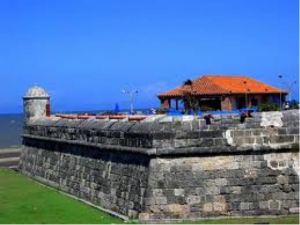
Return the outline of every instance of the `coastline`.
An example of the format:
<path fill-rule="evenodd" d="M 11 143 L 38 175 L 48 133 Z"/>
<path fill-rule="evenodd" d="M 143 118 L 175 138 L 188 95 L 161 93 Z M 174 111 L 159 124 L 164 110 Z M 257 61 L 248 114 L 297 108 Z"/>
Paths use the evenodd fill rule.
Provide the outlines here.
<path fill-rule="evenodd" d="M 22 147 L 23 146 L 16 147 L 15 145 L 14 147 L 0 148 L 0 151 L 3 152 L 8 151 L 6 152 L 18 151 L 16 150 L 20 151 Z"/>
<path fill-rule="evenodd" d="M 19 163 L 21 151 L 21 146 L 18 147 L 14 146 L 15 147 L 5 148 L 0 148 L 0 168 L 3 167 L 15 169 L 17 168 Z"/>

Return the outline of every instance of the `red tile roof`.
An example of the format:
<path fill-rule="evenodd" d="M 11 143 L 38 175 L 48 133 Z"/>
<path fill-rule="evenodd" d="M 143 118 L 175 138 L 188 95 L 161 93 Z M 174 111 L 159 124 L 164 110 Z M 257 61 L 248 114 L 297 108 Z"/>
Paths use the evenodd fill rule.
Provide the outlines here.
<path fill-rule="evenodd" d="M 182 96 L 184 91 L 191 90 L 193 95 L 208 95 L 231 94 L 244 94 L 247 90 L 247 93 L 252 94 L 267 94 L 282 93 L 286 94 L 289 93 L 285 90 L 281 90 L 274 87 L 270 86 L 248 77 L 242 76 L 232 76 L 210 75 L 204 75 L 192 81 L 192 89 L 188 86 L 180 86 L 176 88 L 166 92 L 158 94 L 158 97 L 178 97 Z"/>

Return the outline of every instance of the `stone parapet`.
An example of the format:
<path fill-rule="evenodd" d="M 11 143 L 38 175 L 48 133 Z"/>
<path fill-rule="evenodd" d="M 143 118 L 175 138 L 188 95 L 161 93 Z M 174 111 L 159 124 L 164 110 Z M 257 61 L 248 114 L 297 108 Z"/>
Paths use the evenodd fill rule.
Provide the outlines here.
<path fill-rule="evenodd" d="M 23 144 L 19 167 L 21 172 L 35 179 L 128 217 L 138 218 L 142 221 L 151 221 L 177 219 L 197 219 L 206 217 L 227 216 L 282 215 L 296 213 L 299 209 L 299 110 L 281 112 L 255 113 L 242 124 L 239 117 L 235 115 L 223 116 L 215 116 L 212 125 L 207 125 L 204 119 L 196 117 L 175 117 L 163 116 L 149 117 L 141 122 L 133 121 L 99 120 L 95 118 L 85 119 L 67 119 L 54 117 L 32 118 L 24 125 Z"/>
<path fill-rule="evenodd" d="M 100 121 L 96 119 L 71 119 L 43 118 L 30 120 L 24 128 L 24 138 L 38 138 L 51 141 L 66 141 L 70 144 L 77 144 L 88 145 L 105 149 L 116 149 L 126 151 L 134 151 L 143 154 L 159 155 L 168 154 L 189 154 L 193 153 L 202 154 L 228 153 L 248 151 L 291 149 L 297 149 L 299 145 L 299 126 L 289 126 L 292 120 L 297 123 L 299 110 L 280 113 L 256 113 L 243 124 L 240 123 L 236 117 L 232 116 L 225 118 L 216 118 L 213 125 L 206 125 L 202 119 L 195 119 L 188 121 L 171 121 L 166 117 L 161 117 L 156 120 L 148 122 L 114 121 Z M 256 124 L 262 124 L 260 127 Z M 219 125 L 218 129 L 215 128 Z"/>

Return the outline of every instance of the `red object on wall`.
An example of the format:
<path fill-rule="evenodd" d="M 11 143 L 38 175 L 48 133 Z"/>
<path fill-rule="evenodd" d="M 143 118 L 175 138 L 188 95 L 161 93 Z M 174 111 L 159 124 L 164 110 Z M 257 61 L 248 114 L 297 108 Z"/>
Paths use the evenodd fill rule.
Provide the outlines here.
<path fill-rule="evenodd" d="M 146 116 L 132 116 L 128 117 L 128 120 L 131 121 L 139 121 L 143 120 L 147 118 Z"/>
<path fill-rule="evenodd" d="M 109 119 L 118 119 L 119 120 L 120 119 L 124 119 L 128 117 L 125 115 L 109 115 Z"/>
<path fill-rule="evenodd" d="M 106 119 L 110 117 L 107 115 L 99 115 L 95 117 L 97 118 L 95 119 Z"/>
<path fill-rule="evenodd" d="M 89 119 L 93 117 L 94 116 L 88 115 L 77 115 L 77 119 Z"/>
<path fill-rule="evenodd" d="M 50 105 L 48 102 L 46 105 L 46 117 L 50 117 L 51 114 L 50 109 Z"/>

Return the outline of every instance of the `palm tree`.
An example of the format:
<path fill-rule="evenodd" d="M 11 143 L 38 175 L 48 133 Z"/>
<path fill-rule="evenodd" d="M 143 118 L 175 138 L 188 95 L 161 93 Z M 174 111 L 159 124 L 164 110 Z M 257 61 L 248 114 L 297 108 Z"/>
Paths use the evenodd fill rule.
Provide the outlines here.
<path fill-rule="evenodd" d="M 193 81 L 190 80 L 190 79 L 186 79 L 188 80 L 184 81 L 182 86 L 184 90 L 183 91 L 183 95 L 182 102 L 184 105 L 185 112 L 188 113 L 191 109 L 194 113 L 194 115 L 197 115 L 199 108 L 199 103 L 196 97 L 192 95 L 193 89 Z M 185 87 L 189 87 L 188 89 Z"/>
<path fill-rule="evenodd" d="M 183 82 L 183 86 L 190 86 L 192 89 L 193 84 L 193 83 L 194 82 L 189 79 L 187 79 L 187 80 Z"/>

